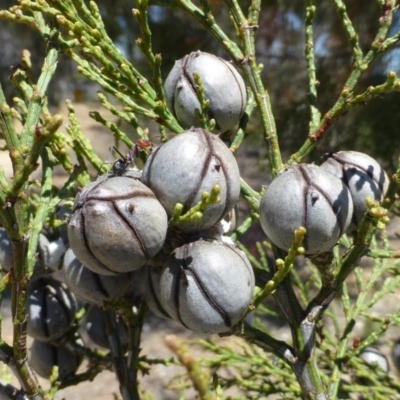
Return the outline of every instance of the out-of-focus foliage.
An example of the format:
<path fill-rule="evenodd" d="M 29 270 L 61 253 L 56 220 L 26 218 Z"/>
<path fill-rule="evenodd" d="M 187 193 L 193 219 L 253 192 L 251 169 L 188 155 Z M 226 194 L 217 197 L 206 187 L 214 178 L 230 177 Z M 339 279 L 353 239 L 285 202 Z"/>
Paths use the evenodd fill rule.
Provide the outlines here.
<path fill-rule="evenodd" d="M 257 34 L 257 59 L 264 64 L 263 77 L 271 98 L 284 157 L 299 147 L 308 133 L 309 108 L 306 103 L 308 90 L 304 42 L 304 1 L 278 0 L 262 2 L 261 18 Z M 317 155 L 330 151 L 351 149 L 365 152 L 381 161 L 388 172 L 393 171 L 400 148 L 400 114 L 397 110 L 400 99 L 400 93 L 394 93 L 373 101 L 366 106 L 353 111 L 332 127 L 327 137 L 318 147 Z M 318 4 L 314 26 L 317 78 L 320 83 L 318 90 L 320 109 L 324 112 L 334 103 L 348 75 L 352 61 L 352 54 L 339 18 L 335 18 L 336 12 L 332 2 L 324 1 Z M 152 1 L 150 17 L 154 50 L 163 54 L 163 76 L 167 74 L 175 60 L 192 51 L 199 50 L 211 52 L 223 57 L 228 57 L 211 36 L 203 30 L 184 11 L 158 6 L 173 0 Z M 98 0 L 97 3 L 102 13 L 110 38 L 116 42 L 129 59 L 134 59 L 139 70 L 145 71 L 145 59 L 134 42 L 139 34 L 139 28 L 132 15 L 133 2 L 129 0 L 110 1 Z M 0 29 L 0 75 L 9 74 L 9 66 L 17 64 L 23 48 L 32 49 L 33 61 L 43 59 L 45 49 L 43 42 L 33 30 L 27 36 L 25 26 L 2 23 Z M 359 35 L 361 47 L 365 49 L 371 42 L 379 26 L 379 21 L 376 16 L 381 14 L 378 3 L 355 0 L 347 3 L 348 12 Z M 78 79 L 75 67 L 71 61 L 64 57 L 60 61 L 50 94 L 54 94 L 50 100 L 54 103 L 71 96 L 82 81 Z M 364 89 L 370 85 L 382 83 L 390 69 L 400 74 L 400 49 L 394 48 L 379 59 L 371 70 L 364 74 L 358 89 Z M 221 0 L 211 0 L 210 4 L 218 22 L 227 33 L 233 37 L 235 33 L 224 4 Z M 253 143 L 263 139 L 257 138 L 259 127 L 254 120 L 249 126 L 254 136 Z M 3 0 L 3 8 L 14 4 L 17 0 Z M 393 31 L 398 29 L 400 18 L 396 13 Z M 248 1 L 243 1 L 243 6 L 247 5 Z"/>

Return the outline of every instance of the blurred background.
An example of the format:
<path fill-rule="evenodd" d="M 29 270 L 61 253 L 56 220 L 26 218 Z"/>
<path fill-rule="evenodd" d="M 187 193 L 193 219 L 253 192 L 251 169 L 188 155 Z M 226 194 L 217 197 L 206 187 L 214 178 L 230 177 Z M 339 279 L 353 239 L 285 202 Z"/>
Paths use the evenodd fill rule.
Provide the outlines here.
<path fill-rule="evenodd" d="M 270 93 L 284 160 L 304 142 L 308 131 L 309 110 L 307 100 L 308 83 L 304 50 L 304 1 L 284 0 L 262 1 L 261 17 L 257 34 L 257 50 L 258 62 L 264 64 L 263 77 L 266 87 Z M 328 130 L 325 138 L 312 155 L 312 160 L 317 160 L 324 152 L 339 150 L 356 150 L 365 152 L 380 160 L 389 173 L 395 169 L 400 151 L 400 93 L 392 93 L 353 110 Z M 318 103 L 322 112 L 327 111 L 335 102 L 349 73 L 352 62 L 352 54 L 343 29 L 332 2 L 319 3 L 314 24 L 317 77 L 320 83 L 318 90 Z M 175 60 L 195 50 L 209 51 L 226 59 L 230 59 L 213 37 L 203 30 L 182 11 L 161 6 L 174 2 L 171 0 L 151 1 L 150 20 L 153 33 L 154 51 L 163 54 L 163 75 L 167 75 Z M 37 33 L 27 26 L 15 25 L 0 20 L 0 77 L 8 96 L 12 96 L 13 87 L 5 83 L 10 73 L 10 66 L 18 64 L 23 48 L 30 49 L 38 74 L 45 51 L 45 45 Z M 145 75 L 148 70 L 145 59 L 135 44 L 135 40 L 140 35 L 138 26 L 131 13 L 134 2 L 127 0 L 112 2 L 105 0 L 97 0 L 110 36 L 118 45 L 121 50 Z M 58 68 L 49 91 L 51 104 L 56 107 L 68 97 L 78 101 L 96 101 L 97 86 L 88 82 L 77 73 L 75 64 L 65 56 L 61 56 Z M 361 46 L 365 52 L 369 47 L 378 29 L 381 11 L 377 2 L 354 1 L 348 2 L 348 12 L 359 35 Z M 356 90 L 361 91 L 370 85 L 383 83 L 389 70 L 400 74 L 400 48 L 396 47 L 378 58 L 363 76 Z M 231 38 L 235 33 L 225 6 L 222 0 L 211 0 L 217 21 Z M 246 146 L 258 152 L 258 159 L 263 157 L 261 130 L 255 115 L 248 127 L 251 134 Z M 390 35 L 400 29 L 400 17 L 397 13 Z M 16 0 L 1 0 L 2 9 L 15 4 Z M 245 8 L 250 1 L 241 1 Z"/>

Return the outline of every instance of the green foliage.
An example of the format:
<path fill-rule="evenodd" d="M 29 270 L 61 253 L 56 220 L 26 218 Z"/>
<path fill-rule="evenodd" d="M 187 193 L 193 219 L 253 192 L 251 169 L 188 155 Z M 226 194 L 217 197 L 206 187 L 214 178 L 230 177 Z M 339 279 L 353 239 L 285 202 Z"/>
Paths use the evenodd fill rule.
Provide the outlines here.
<path fill-rule="evenodd" d="M 0 87 L 0 130 L 13 166 L 13 178 L 10 182 L 0 168 L 0 217 L 13 243 L 14 267 L 1 279 L 0 300 L 10 286 L 12 294 L 13 342 L 9 344 L 0 337 L 0 360 L 11 368 L 28 398 L 41 399 L 52 398 L 59 388 L 92 379 L 102 370 L 115 368 L 123 399 L 140 399 L 138 372 L 148 373 L 152 364 L 182 364 L 188 372 L 175 388 L 180 391 L 193 386 L 201 399 L 224 398 L 224 393 L 234 386 L 236 398 L 257 399 L 275 394 L 283 399 L 340 398 L 395 398 L 400 388 L 395 378 L 359 361 L 360 351 L 384 338 L 389 326 L 400 326 L 400 312 L 375 315 L 372 310 L 377 303 L 400 288 L 398 251 L 392 250 L 384 229 L 390 208 L 399 209 L 400 168 L 398 164 L 399 135 L 381 137 L 379 131 L 398 130 L 397 100 L 400 83 L 395 71 L 386 71 L 385 77 L 371 83 L 376 61 L 399 43 L 400 31 L 391 29 L 398 19 L 398 4 L 392 0 L 378 1 L 366 9 L 359 3 L 347 7 L 342 0 L 321 4 L 308 0 L 302 8 L 297 2 L 263 2 L 255 0 L 244 5 L 236 0 L 195 2 L 183 0 L 157 2 L 157 9 L 145 0 L 137 0 L 132 14 L 125 14 L 126 2 L 115 5 L 78 0 L 22 0 L 17 4 L 0 11 L 0 19 L 29 26 L 39 32 L 45 44 L 45 57 L 40 74 L 36 79 L 29 52 L 24 52 L 20 64 L 12 70 L 11 82 L 17 93 L 12 107 Z M 68 100 L 69 126 L 63 131 L 61 116 L 49 112 L 47 95 L 49 84 L 64 56 L 74 61 L 80 74 L 100 87 L 99 99 L 102 106 L 132 129 L 139 138 L 148 139 L 149 127 L 157 126 L 164 142 L 170 133 L 181 133 L 183 129 L 166 105 L 163 86 L 164 70 L 177 56 L 170 50 L 172 38 L 182 38 L 184 30 L 175 30 L 171 36 L 161 35 L 157 13 L 162 13 L 161 21 L 177 24 L 184 20 L 190 28 L 187 38 L 195 41 L 200 27 L 207 31 L 208 38 L 241 70 L 249 87 L 248 105 L 238 131 L 227 140 L 233 153 L 238 150 L 254 129 L 262 132 L 269 169 L 274 178 L 285 167 L 337 146 L 360 149 L 371 148 L 386 161 L 393 174 L 384 203 L 371 202 L 361 226 L 353 238 L 345 236 L 331 253 L 307 261 L 307 265 L 299 268 L 305 228 L 297 229 L 294 243 L 287 254 L 265 241 L 256 242 L 257 255 L 237 241 L 257 222 L 261 193 L 254 190 L 242 179 L 241 194 L 251 212 L 231 236 L 248 255 L 256 272 L 257 288 L 249 313 L 255 312 L 254 323 L 243 321 L 231 333 L 241 339 L 230 343 L 202 340 L 198 344 L 208 355 L 196 360 L 185 343 L 175 337 L 168 337 L 168 345 L 176 356 L 173 360 L 154 360 L 140 354 L 140 337 L 146 310 L 142 302 L 134 307 L 124 298 L 104 306 L 118 311 L 129 327 L 129 357 L 125 355 L 111 321 L 106 321 L 107 331 L 114 345 L 110 355 L 97 352 L 75 343 L 57 343 L 88 359 L 89 368 L 64 382 L 57 382 L 57 370 L 52 374 L 51 387 L 47 392 L 40 387 L 27 359 L 26 334 L 26 287 L 34 271 L 39 233 L 47 226 L 60 202 L 70 205 L 78 190 L 91 181 L 89 171 L 106 172 L 107 167 L 84 136 L 72 104 Z M 276 63 L 275 68 L 304 87 L 303 92 L 279 97 L 278 92 L 290 91 L 289 78 L 274 80 L 275 74 L 260 64 L 268 55 L 262 52 L 275 38 L 258 34 L 270 20 L 277 22 L 277 37 L 288 22 L 295 39 L 281 38 L 278 49 L 287 49 L 294 40 L 302 43 L 305 51 L 304 69 L 293 76 L 286 62 Z M 131 148 L 133 141 L 120 126 L 97 111 L 89 114 L 92 119 L 106 127 L 115 138 Z M 218 186 L 186 215 L 181 215 L 178 204 L 174 219 L 181 223 L 196 217 L 218 199 Z M 336 71 L 336 65 L 328 65 L 321 55 L 324 51 L 335 55 L 339 48 L 352 62 Z M 316 27 L 330 25 L 333 45 L 326 49 L 315 41 Z M 291 340 L 279 340 L 267 323 L 271 320 L 284 321 Z M 53 183 L 55 166 L 61 166 L 70 177 L 60 190 Z M 355 321 L 365 320 L 375 328 L 359 339 L 354 335 Z M 136 37 L 122 53 L 117 42 L 131 25 Z M 198 112 L 203 126 L 211 125 L 205 118 L 208 103 L 204 91 L 200 90 L 202 109 Z M 296 113 L 284 106 L 276 123 L 273 112 L 285 103 L 298 104 Z M 15 392 L 8 382 L 0 381 L 0 394 Z M 366 257 L 372 264 L 368 270 L 361 267 L 361 257 Z M 123 19 L 111 30 L 115 15 Z M 42 178 L 32 181 L 32 174 L 38 170 Z M 272 19 L 273 13 L 282 13 L 282 19 Z M 139 51 L 141 55 L 137 65 L 133 55 Z M 229 10 L 230 22 L 222 18 Z M 349 277 L 355 278 L 355 285 L 348 284 Z M 204 35 L 195 44 L 205 44 Z M 67 149 L 75 155 L 76 165 Z M 179 48 L 185 53 L 190 45 Z"/>

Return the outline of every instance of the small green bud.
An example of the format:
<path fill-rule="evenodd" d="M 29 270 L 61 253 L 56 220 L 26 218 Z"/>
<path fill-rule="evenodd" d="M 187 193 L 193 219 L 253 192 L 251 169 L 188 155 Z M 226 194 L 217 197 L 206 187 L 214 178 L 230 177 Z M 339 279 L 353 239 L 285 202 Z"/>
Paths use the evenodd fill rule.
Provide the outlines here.
<path fill-rule="evenodd" d="M 100 12 L 98 7 L 95 1 L 90 1 L 89 5 L 91 10 L 94 14 L 99 14 Z"/>
<path fill-rule="evenodd" d="M 56 18 L 57 22 L 61 25 L 66 25 L 67 23 L 67 21 L 65 17 L 61 15 L 57 15 Z"/>
<path fill-rule="evenodd" d="M 384 231 L 386 227 L 386 224 L 380 221 L 377 224 L 377 229 L 381 231 Z"/>
<path fill-rule="evenodd" d="M 190 220 L 193 222 L 198 222 L 202 220 L 203 218 L 203 213 L 202 213 L 198 211 L 198 212 L 193 213 L 190 217 Z"/>
<path fill-rule="evenodd" d="M 389 82 L 393 82 L 397 79 L 396 72 L 392 71 L 389 71 L 387 75 L 387 78 Z"/>
<path fill-rule="evenodd" d="M 305 248 L 303 247 L 299 247 L 297 250 L 298 254 L 303 255 L 305 252 Z"/>
<path fill-rule="evenodd" d="M 284 268 L 284 260 L 283 260 L 279 258 L 279 259 L 276 260 L 276 266 L 278 270 L 282 268 Z"/>
<path fill-rule="evenodd" d="M 91 31 L 91 35 L 96 39 L 99 40 L 103 37 L 102 36 L 99 30 L 97 29 L 92 29 Z"/>
<path fill-rule="evenodd" d="M 221 186 L 217 184 L 213 186 L 211 193 L 214 195 L 219 195 L 221 191 Z"/>
<path fill-rule="evenodd" d="M 209 199 L 210 195 L 210 193 L 208 192 L 203 192 L 202 195 L 202 199 L 203 201 L 207 201 Z"/>
<path fill-rule="evenodd" d="M 129 72 L 129 68 L 126 64 L 122 63 L 120 66 L 120 69 L 125 73 Z"/>
<path fill-rule="evenodd" d="M 182 214 L 184 205 L 180 203 L 177 203 L 175 206 L 172 219 L 175 220 L 179 219 L 179 218 Z"/>
<path fill-rule="evenodd" d="M 74 33 L 78 36 L 80 36 L 83 32 L 83 27 L 81 23 L 80 22 L 76 22 L 74 25 L 74 29 L 73 27 Z"/>

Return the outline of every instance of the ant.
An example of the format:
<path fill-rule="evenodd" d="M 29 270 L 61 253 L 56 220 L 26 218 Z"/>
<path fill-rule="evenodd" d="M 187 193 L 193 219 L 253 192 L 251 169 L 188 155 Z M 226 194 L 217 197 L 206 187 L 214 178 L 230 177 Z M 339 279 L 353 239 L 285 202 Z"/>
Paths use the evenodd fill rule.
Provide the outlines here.
<path fill-rule="evenodd" d="M 118 176 L 122 176 L 125 172 L 129 164 L 133 162 L 135 157 L 138 158 L 142 152 L 150 153 L 153 148 L 153 144 L 149 140 L 145 139 L 139 139 L 126 155 L 127 156 L 123 156 L 117 148 L 113 146 L 112 148 L 121 158 L 115 161 L 112 167 L 113 174 Z"/>

